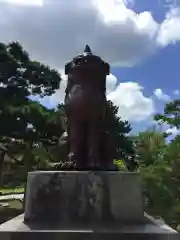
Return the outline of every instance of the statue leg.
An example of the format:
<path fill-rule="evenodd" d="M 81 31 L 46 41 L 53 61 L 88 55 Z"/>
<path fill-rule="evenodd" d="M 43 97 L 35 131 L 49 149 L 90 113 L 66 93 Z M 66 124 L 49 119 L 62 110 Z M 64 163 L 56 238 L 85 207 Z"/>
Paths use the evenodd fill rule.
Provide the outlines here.
<path fill-rule="evenodd" d="M 101 165 L 102 165 L 104 169 L 109 170 L 111 170 L 113 167 L 113 163 L 115 152 L 115 146 L 113 146 L 112 140 L 109 134 L 105 132 L 102 132 L 101 147 L 102 145 L 101 152 L 101 157 L 100 162 L 101 160 Z"/>
<path fill-rule="evenodd" d="M 69 155 L 71 155 L 71 160 L 76 163 L 76 168 L 80 169 L 84 167 L 83 164 L 83 150 L 84 138 L 83 129 L 83 125 L 77 121 L 78 122 L 73 122 L 69 123 Z"/>
<path fill-rule="evenodd" d="M 99 169 L 101 168 L 100 161 L 100 134 L 98 124 L 95 122 L 90 122 L 88 126 L 87 142 L 88 146 L 88 168 L 93 169 Z"/>

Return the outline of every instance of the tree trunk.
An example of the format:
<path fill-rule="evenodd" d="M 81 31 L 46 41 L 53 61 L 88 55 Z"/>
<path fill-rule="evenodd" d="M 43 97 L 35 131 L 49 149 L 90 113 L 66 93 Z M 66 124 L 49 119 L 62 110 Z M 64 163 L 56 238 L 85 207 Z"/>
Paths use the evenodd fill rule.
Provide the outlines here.
<path fill-rule="evenodd" d="M 3 151 L 1 152 L 0 153 L 0 187 L 4 186 L 3 185 L 3 171 L 4 161 L 5 159 L 4 158 L 6 153 L 7 152 Z"/>

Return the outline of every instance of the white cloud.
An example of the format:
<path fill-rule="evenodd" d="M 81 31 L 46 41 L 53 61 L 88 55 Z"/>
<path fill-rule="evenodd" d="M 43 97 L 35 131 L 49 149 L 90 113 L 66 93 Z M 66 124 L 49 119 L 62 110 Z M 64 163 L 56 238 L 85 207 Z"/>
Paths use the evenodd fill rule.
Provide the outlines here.
<path fill-rule="evenodd" d="M 127 120 L 136 122 L 144 120 L 151 116 L 154 112 L 154 108 L 153 101 L 152 99 L 144 96 L 142 90 L 143 89 L 138 83 L 134 82 L 126 82 L 124 83 L 120 83 L 114 91 L 107 95 L 107 98 L 112 101 L 115 105 L 119 107 L 119 114 L 122 118 Z"/>
<path fill-rule="evenodd" d="M 166 14 L 166 18 L 160 26 L 160 27 L 157 39 L 157 43 L 161 46 L 163 47 L 168 45 L 169 44 L 173 44 L 180 40 L 180 8 L 173 8 Z"/>
<path fill-rule="evenodd" d="M 66 87 L 67 83 L 67 76 L 63 74 L 65 73 L 61 72 L 62 81 L 61 82 L 60 87 L 56 92 L 56 93 L 49 97 L 49 99 L 51 106 L 52 104 L 56 104 L 63 103 L 64 102 L 65 92 Z"/>
<path fill-rule="evenodd" d="M 115 75 L 111 74 L 107 76 L 106 81 L 106 93 L 108 94 L 115 90 L 115 89 L 117 85 L 117 79 Z"/>
<path fill-rule="evenodd" d="M 177 127 L 171 127 L 173 128 L 168 128 L 166 131 L 166 133 L 171 133 L 174 138 L 175 136 L 180 134 L 180 129 L 175 128 Z"/>
<path fill-rule="evenodd" d="M 127 0 L 75 0 L 71 1 L 63 0 L 30 0 L 26 1 L 20 0 L 0 0 L 0 41 L 8 42 L 12 40 L 18 40 L 30 54 L 34 58 L 50 65 L 58 69 L 63 69 L 66 62 L 71 59 L 75 55 L 82 51 L 87 43 L 91 46 L 93 51 L 107 61 L 112 65 L 124 66 L 131 66 L 137 63 L 147 56 L 156 52 L 159 48 L 180 40 L 180 8 L 174 8 L 169 11 L 162 23 L 157 23 L 149 11 L 137 13 L 128 7 L 131 1 Z M 143 95 L 142 88 L 136 82 L 120 83 L 116 88 L 117 80 L 112 74 L 107 79 L 107 94 L 120 108 L 119 112 L 125 119 L 139 121 L 146 119 L 154 112 L 153 100 Z M 66 85 L 66 80 L 62 80 L 61 87 L 50 99 L 51 103 L 62 102 L 64 98 L 64 92 Z"/>
<path fill-rule="evenodd" d="M 89 43 L 93 50 L 111 63 L 114 64 L 130 66 L 140 61 L 146 56 L 155 52 L 159 46 L 163 47 L 180 40 L 180 8 L 171 8 L 168 12 L 164 21 L 160 24 L 153 19 L 151 12 L 146 11 L 137 13 L 128 7 L 133 4 L 133 0 L 72 0 L 74 1 L 61 0 L 0 0 L 0 41 L 19 40 L 35 59 L 45 62 L 57 68 L 62 68 L 67 60 L 71 59 L 74 55 L 82 51 L 86 43 Z"/>
<path fill-rule="evenodd" d="M 150 98 L 144 96 L 142 91 L 143 89 L 139 84 L 135 82 L 131 82 L 121 83 L 117 85 L 117 77 L 112 74 L 110 74 L 107 78 L 106 84 L 107 94 L 107 99 L 112 101 L 115 105 L 119 107 L 119 111 L 118 114 L 123 118 L 121 119 L 128 120 L 134 122 L 136 122 L 144 120 L 148 118 L 154 114 L 154 107 L 153 100 Z M 61 84 L 60 89 L 56 91 L 56 93 L 52 95 L 49 99 L 50 105 L 61 103 L 64 101 L 65 91 L 66 86 L 67 82 L 67 78 L 65 75 L 61 75 L 63 76 L 63 80 Z"/>
<path fill-rule="evenodd" d="M 153 120 L 153 124 L 156 126 L 158 126 L 158 129 L 163 132 L 168 133 L 170 133 L 172 137 L 174 137 L 179 134 L 180 134 L 180 129 L 179 129 L 175 127 L 169 127 L 171 126 L 167 123 L 162 121 L 157 121 Z"/>
<path fill-rule="evenodd" d="M 167 102 L 171 100 L 170 96 L 166 94 L 161 90 L 163 89 L 155 89 L 154 92 L 154 94 L 158 100 L 161 100 Z"/>
<path fill-rule="evenodd" d="M 146 56 L 155 52 L 158 48 L 174 42 L 180 40 L 180 8 L 173 8 L 168 12 L 164 21 L 160 24 L 153 19 L 151 12 L 146 11 L 137 13 L 128 7 L 133 4 L 133 0 L 72 0 L 74 1 L 61 0 L 0 0 L 0 41 L 19 40 L 34 58 L 45 62 L 56 68 L 63 68 L 66 61 L 70 59 L 76 54 L 83 50 L 85 44 L 89 43 L 95 53 L 101 56 L 112 64 L 131 66 L 142 60 Z"/>
<path fill-rule="evenodd" d="M 180 91 L 176 89 L 176 90 L 173 91 L 173 95 L 178 96 L 180 95 Z"/>
<path fill-rule="evenodd" d="M 14 4 L 25 5 L 29 5 L 42 6 L 43 2 L 42 0 L 0 0 L 0 2 L 8 2 Z"/>
<path fill-rule="evenodd" d="M 37 6 L 32 8 L 32 6 L 21 6 L 12 4 L 7 0 L 3 1 L 7 3 L 0 3 L 0 26 L 1 30 L 0 37 L 0 41 L 19 40 L 23 45 L 35 58 L 46 62 L 58 68 L 62 68 L 67 60 L 71 59 L 74 55 L 82 51 L 86 43 L 89 43 L 93 50 L 107 60 L 112 64 L 127 65 L 132 65 L 139 61 L 145 56 L 154 52 L 156 45 L 156 38 L 159 25 L 153 18 L 150 12 L 144 12 L 137 14 L 133 10 L 129 9 L 123 0 L 75 0 L 71 1 L 63 0 L 44 0 L 42 6 Z M 20 0 L 25 3 L 25 0 Z"/>

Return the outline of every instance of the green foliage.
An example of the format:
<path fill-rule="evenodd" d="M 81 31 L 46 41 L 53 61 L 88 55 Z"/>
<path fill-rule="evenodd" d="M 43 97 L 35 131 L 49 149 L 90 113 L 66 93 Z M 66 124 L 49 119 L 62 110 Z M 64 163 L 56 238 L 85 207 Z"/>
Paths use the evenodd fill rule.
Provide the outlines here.
<path fill-rule="evenodd" d="M 122 171 L 126 171 L 127 169 L 125 165 L 124 164 L 123 160 L 114 160 L 114 164 L 117 166 L 118 170 Z"/>
<path fill-rule="evenodd" d="M 22 187 L 17 187 L 13 188 L 0 188 L 0 196 L 2 194 L 3 195 L 16 194 L 19 193 L 17 194 L 21 193 L 24 193 L 24 188 Z"/>
<path fill-rule="evenodd" d="M 134 139 L 136 150 L 136 156 L 140 164 L 139 170 L 144 180 L 144 192 L 145 196 L 146 210 L 151 214 L 155 216 L 162 217 L 167 223 L 171 225 L 175 228 L 179 229 L 180 223 L 180 178 L 180 136 L 178 135 L 169 142 L 165 140 L 168 135 L 156 130 L 152 131 L 146 131 L 135 136 Z M 159 123 L 160 127 L 163 123 L 169 124 L 170 127 L 180 127 L 180 100 L 176 100 L 165 105 L 164 114 L 157 114 L 154 119 Z"/>
<path fill-rule="evenodd" d="M 22 136 L 26 136 L 32 138 L 34 135 L 28 127 L 32 122 L 35 115 L 37 115 L 38 121 L 42 120 L 42 116 L 45 111 L 39 104 L 33 102 L 28 98 L 30 95 L 34 95 L 39 94 L 42 98 L 43 96 L 52 95 L 59 86 L 61 78 L 58 72 L 38 62 L 31 60 L 27 52 L 23 50 L 22 46 L 19 43 L 13 42 L 6 45 L 1 43 L 0 46 L 0 136 L 4 137 L 5 136 L 9 137 L 22 138 Z"/>
<path fill-rule="evenodd" d="M 134 153 L 133 142 L 129 136 L 128 134 L 129 134 L 131 130 L 131 125 L 127 122 L 129 121 L 122 121 L 118 115 L 118 107 L 113 105 L 114 104 L 110 101 L 107 102 L 107 106 L 106 119 L 105 128 L 110 135 L 113 142 L 113 145 L 115 149 L 115 154 L 114 158 L 117 159 L 123 159 L 123 160 L 125 164 L 130 170 L 134 170 L 135 169 L 137 164 L 134 160 Z"/>
<path fill-rule="evenodd" d="M 12 42 L 8 44 L 0 43 L 0 140 L 3 146 L 0 150 L 0 183 L 4 166 L 7 167 L 5 156 L 12 158 L 16 161 L 18 168 L 23 166 L 23 171 L 21 174 L 25 179 L 28 171 L 33 169 L 46 167 L 47 158 L 44 159 L 45 154 L 39 158 L 35 156 L 39 145 L 41 145 L 44 153 L 49 156 L 46 145 L 57 144 L 59 138 L 63 131 L 63 127 L 61 121 L 60 110 L 49 110 L 34 101 L 30 100 L 30 96 L 37 95 L 40 97 L 48 96 L 54 93 L 59 87 L 61 77 L 57 71 L 39 62 L 30 59 L 29 55 L 18 42 Z M 16 165 L 11 161 L 11 170 Z M 16 158 L 18 154 L 18 161 Z"/>
<path fill-rule="evenodd" d="M 1 92 L 5 94 L 11 93 L 10 97 L 26 97 L 33 94 L 39 94 L 42 96 L 50 95 L 58 88 L 61 79 L 59 73 L 53 69 L 51 69 L 47 66 L 36 61 L 31 60 L 27 52 L 23 50 L 22 46 L 18 42 L 13 42 L 7 45 L 1 43 L 0 46 L 0 82 L 7 88 L 1 88 Z M 0 94 L 2 98 L 3 100 L 2 94 Z"/>
<path fill-rule="evenodd" d="M 144 166 L 148 166 L 153 164 L 157 161 L 163 158 L 162 157 L 163 150 L 166 144 L 164 134 L 160 132 L 154 130 L 152 131 L 147 131 L 138 133 L 136 137 L 135 135 L 133 138 L 134 142 L 134 147 L 136 150 L 136 158 L 139 163 L 141 167 Z"/>
<path fill-rule="evenodd" d="M 179 128 L 180 126 L 180 100 L 178 99 L 179 100 L 175 100 L 167 104 L 164 109 L 164 114 L 159 114 L 155 115 L 155 120 L 160 122 L 161 123 L 165 122 L 166 123 L 170 125 L 171 127 L 175 127 Z"/>

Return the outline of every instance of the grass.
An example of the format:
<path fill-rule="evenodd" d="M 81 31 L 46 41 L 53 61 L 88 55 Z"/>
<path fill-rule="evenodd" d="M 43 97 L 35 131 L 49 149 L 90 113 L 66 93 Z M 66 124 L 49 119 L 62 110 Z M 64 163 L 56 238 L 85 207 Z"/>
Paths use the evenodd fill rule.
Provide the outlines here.
<path fill-rule="evenodd" d="M 24 187 L 16 187 L 14 188 L 0 188 L 0 194 L 3 195 L 11 194 L 24 193 Z"/>
<path fill-rule="evenodd" d="M 2 203 L 7 203 L 10 205 L 6 207 L 0 207 L 0 224 L 1 224 L 15 217 L 20 214 L 22 214 L 23 210 L 22 206 L 23 208 L 22 202 L 21 202 L 18 200 L 10 200 L 6 201 L 2 201 Z"/>

